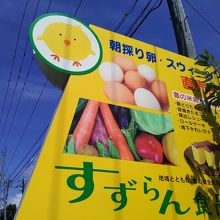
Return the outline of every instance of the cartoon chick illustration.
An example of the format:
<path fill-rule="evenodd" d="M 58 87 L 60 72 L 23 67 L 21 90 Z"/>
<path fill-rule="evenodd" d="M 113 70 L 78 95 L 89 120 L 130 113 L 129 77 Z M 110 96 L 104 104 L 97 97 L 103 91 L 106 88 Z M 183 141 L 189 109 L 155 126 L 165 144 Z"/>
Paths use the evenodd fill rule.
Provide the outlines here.
<path fill-rule="evenodd" d="M 48 25 L 44 31 L 43 35 L 38 37 L 37 39 L 39 40 L 43 40 L 51 51 L 52 51 L 51 57 L 59 62 L 61 57 L 68 60 L 72 60 L 73 62 L 73 66 L 77 66 L 78 67 L 83 65 L 79 62 L 79 61 L 83 60 L 91 54 L 91 55 L 95 55 L 95 52 L 92 50 L 90 41 L 86 35 L 82 30 L 80 26 L 75 26 L 65 23 L 60 22 L 56 22 L 49 25 Z"/>

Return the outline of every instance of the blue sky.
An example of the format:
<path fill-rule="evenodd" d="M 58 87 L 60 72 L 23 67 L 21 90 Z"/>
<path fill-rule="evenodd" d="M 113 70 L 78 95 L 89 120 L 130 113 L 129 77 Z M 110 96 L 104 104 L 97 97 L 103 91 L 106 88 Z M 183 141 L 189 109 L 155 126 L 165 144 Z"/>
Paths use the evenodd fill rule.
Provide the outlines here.
<path fill-rule="evenodd" d="M 57 106 L 62 92 L 47 82 L 37 65 L 36 60 L 32 59 L 32 50 L 28 40 L 28 29 L 33 19 L 45 13 L 50 5 L 49 12 L 55 12 L 64 13 L 73 16 L 76 12 L 76 17 L 88 24 L 92 24 L 112 31 L 116 28 L 128 9 L 134 4 L 135 0 L 113 0 L 109 1 L 97 0 L 71 0 L 34 0 L 21 0 L 17 1 L 13 0 L 1 0 L 0 5 L 0 26 L 1 30 L 0 41 L 0 80 L 1 84 L 0 89 L 0 151 L 5 147 L 7 148 L 6 165 L 7 170 L 6 175 L 15 181 L 15 176 L 20 169 L 31 157 L 43 141 L 44 135 L 40 136 L 50 122 Z M 213 54 L 216 60 L 220 61 L 220 29 L 219 16 L 220 0 L 199 0 L 195 1 L 191 0 L 182 0 L 185 11 L 191 30 L 197 53 L 200 53 L 205 48 Z M 134 35 L 134 38 L 177 53 L 175 38 L 166 1 L 163 0 L 162 5 L 147 18 Z M 125 34 L 132 23 L 146 5 L 148 1 L 144 0 L 138 0 L 133 11 L 117 31 L 118 33 Z M 10 201 L 19 200 L 20 193 L 18 188 L 11 187 L 9 193 Z M 13 187 L 19 184 L 17 180 L 21 180 L 24 176 L 27 180 L 33 164 L 13 183 Z M 200 15 L 187 3 L 187 1 L 191 4 L 199 11 Z M 152 0 L 150 7 L 157 1 Z M 27 158 L 23 159 L 28 152 L 30 152 Z M 21 166 L 15 171 L 15 170 L 19 163 Z M 24 15 L 26 2 L 27 7 Z M 9 175 L 14 171 L 13 176 Z M 77 9 L 81 1 L 81 6 Z M 38 139 L 40 140 L 35 144 Z"/>

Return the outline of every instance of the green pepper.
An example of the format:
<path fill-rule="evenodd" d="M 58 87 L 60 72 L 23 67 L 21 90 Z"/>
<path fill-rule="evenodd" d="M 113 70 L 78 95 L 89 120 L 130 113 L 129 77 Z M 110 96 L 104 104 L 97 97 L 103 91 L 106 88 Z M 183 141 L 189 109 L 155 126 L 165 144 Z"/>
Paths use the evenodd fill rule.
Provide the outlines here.
<path fill-rule="evenodd" d="M 75 152 L 74 143 L 74 139 L 72 135 L 68 135 L 64 148 L 64 152 L 63 150 L 64 153 L 69 153 L 74 154 Z"/>
<path fill-rule="evenodd" d="M 137 153 L 135 144 L 134 144 L 133 140 L 132 135 L 129 131 L 129 129 L 124 129 L 123 127 L 121 130 L 125 137 L 129 147 L 135 159 L 135 160 L 140 161 L 141 159 Z"/>
<path fill-rule="evenodd" d="M 113 143 L 112 142 L 110 138 L 108 139 L 109 147 L 108 145 L 109 149 L 110 156 L 111 158 L 120 159 L 120 156 L 117 149 Z"/>
<path fill-rule="evenodd" d="M 99 153 L 99 156 L 102 157 L 109 157 L 108 153 L 107 153 L 105 148 L 103 144 L 101 142 L 97 141 L 96 142 L 96 147 Z"/>

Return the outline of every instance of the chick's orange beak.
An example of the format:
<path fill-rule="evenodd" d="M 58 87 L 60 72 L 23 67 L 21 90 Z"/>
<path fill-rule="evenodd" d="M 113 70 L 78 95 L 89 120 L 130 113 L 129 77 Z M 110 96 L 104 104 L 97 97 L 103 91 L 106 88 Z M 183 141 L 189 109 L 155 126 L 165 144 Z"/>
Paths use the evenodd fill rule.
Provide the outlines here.
<path fill-rule="evenodd" d="M 65 45 L 67 46 L 71 44 L 71 41 L 67 39 L 65 40 L 64 41 Z"/>

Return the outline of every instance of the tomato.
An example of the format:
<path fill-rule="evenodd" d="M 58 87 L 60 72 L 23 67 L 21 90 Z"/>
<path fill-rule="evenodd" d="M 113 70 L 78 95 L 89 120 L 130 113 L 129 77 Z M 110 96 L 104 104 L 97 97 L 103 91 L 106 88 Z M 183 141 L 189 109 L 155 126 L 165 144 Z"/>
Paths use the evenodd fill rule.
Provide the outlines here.
<path fill-rule="evenodd" d="M 146 133 L 140 133 L 135 139 L 135 144 L 137 151 L 137 152 L 142 159 L 148 159 L 153 161 L 156 163 L 163 163 L 163 149 L 160 143 L 155 137 L 154 135 Z"/>

